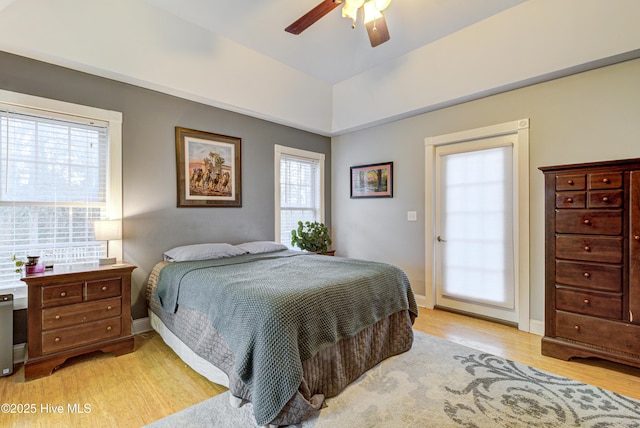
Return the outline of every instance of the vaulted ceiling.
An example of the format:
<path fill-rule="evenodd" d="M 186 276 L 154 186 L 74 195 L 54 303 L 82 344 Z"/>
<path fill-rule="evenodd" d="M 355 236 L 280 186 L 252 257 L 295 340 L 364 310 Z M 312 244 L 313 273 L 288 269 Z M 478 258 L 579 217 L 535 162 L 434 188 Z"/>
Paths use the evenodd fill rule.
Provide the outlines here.
<path fill-rule="evenodd" d="M 640 44 L 640 3 L 636 0 L 527 0 L 393 0 L 385 14 L 392 40 L 372 49 L 361 22 L 354 30 L 337 8 L 298 36 L 284 32 L 284 28 L 323 0 L 55 0 L 0 0 L 0 50 L 22 55 L 133 84 L 326 135 L 336 135 L 589 68 L 639 56 Z"/>

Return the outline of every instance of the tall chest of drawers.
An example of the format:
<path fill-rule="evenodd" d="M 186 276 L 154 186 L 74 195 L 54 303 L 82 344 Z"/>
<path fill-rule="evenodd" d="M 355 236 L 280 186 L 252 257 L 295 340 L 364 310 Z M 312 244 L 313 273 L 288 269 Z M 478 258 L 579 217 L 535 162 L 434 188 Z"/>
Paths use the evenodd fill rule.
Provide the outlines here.
<path fill-rule="evenodd" d="M 594 163 L 541 167 L 545 177 L 546 247 L 545 252 L 545 335 L 542 340 L 542 354 L 567 360 L 573 357 L 596 357 L 640 367 L 640 159 L 623 160 Z"/>
<path fill-rule="evenodd" d="M 47 272 L 43 274 L 28 275 L 22 279 L 28 286 L 28 356 L 25 365 L 25 380 L 30 380 L 50 374 L 58 366 L 65 362 L 68 358 L 95 351 L 109 352 L 120 355 L 133 351 L 134 341 L 131 331 L 131 273 L 136 266 L 126 264 L 104 266 L 94 269 L 63 273 Z"/>

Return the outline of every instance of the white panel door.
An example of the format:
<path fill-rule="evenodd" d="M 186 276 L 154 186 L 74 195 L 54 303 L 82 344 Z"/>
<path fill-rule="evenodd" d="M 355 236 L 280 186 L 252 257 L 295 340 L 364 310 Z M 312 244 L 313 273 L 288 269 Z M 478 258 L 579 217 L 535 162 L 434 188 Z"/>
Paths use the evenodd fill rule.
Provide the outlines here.
<path fill-rule="evenodd" d="M 516 275 L 514 256 L 515 246 L 516 224 L 514 204 L 514 136 L 508 135 L 440 146 L 435 149 L 435 242 L 436 305 L 461 311 L 473 313 L 514 323 L 518 323 Z"/>

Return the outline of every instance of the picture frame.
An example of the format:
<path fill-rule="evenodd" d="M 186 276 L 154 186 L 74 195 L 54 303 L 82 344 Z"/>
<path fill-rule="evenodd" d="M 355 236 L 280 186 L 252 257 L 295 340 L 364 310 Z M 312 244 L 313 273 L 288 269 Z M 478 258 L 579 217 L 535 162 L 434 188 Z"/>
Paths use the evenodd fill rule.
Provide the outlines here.
<path fill-rule="evenodd" d="M 393 198 L 393 162 L 380 163 L 354 166 L 350 167 L 350 196 L 352 199 L 363 198 Z"/>
<path fill-rule="evenodd" d="M 184 128 L 175 127 L 177 178 L 177 207 L 242 207 L 241 190 L 241 138 Z"/>

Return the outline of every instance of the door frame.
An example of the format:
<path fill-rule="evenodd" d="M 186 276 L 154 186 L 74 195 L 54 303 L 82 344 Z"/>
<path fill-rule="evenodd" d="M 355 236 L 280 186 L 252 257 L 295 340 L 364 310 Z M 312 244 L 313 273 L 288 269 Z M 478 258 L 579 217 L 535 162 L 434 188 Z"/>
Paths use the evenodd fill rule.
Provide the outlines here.
<path fill-rule="evenodd" d="M 494 125 L 426 138 L 425 143 L 425 306 L 431 309 L 435 306 L 436 296 L 436 288 L 435 251 L 436 241 L 435 234 L 436 230 L 435 219 L 436 194 L 435 189 L 436 179 L 435 175 L 436 147 L 444 145 L 466 142 L 481 139 L 509 135 L 514 136 L 513 154 L 514 158 L 514 186 L 515 194 L 514 205 L 515 213 L 514 217 L 516 228 L 514 235 L 516 253 L 514 256 L 517 293 L 518 330 L 530 332 L 530 311 L 529 304 L 530 300 L 529 251 L 529 118 Z"/>

